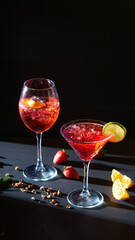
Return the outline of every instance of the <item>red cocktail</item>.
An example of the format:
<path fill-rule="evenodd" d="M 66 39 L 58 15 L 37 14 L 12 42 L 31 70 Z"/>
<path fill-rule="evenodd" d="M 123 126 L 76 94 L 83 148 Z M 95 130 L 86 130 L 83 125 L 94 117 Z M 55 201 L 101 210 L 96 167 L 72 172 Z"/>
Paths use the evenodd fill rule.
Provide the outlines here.
<path fill-rule="evenodd" d="M 19 112 L 22 120 L 27 127 L 31 130 L 36 133 L 37 141 L 37 163 L 36 165 L 28 166 L 23 172 L 24 176 L 30 179 L 37 181 L 46 181 L 56 176 L 57 172 L 57 170 L 53 167 L 46 164 L 44 166 L 42 160 L 41 145 L 42 133 L 50 129 L 56 121 L 58 117 L 60 108 L 59 98 L 58 97 L 57 90 L 56 90 L 54 82 L 48 79 L 44 78 L 33 78 L 35 79 L 30 79 L 25 82 L 24 83 L 21 93 L 19 101 Z"/>
<path fill-rule="evenodd" d="M 68 127 L 64 129 L 63 134 L 66 139 L 71 146 L 79 156 L 81 160 L 86 161 L 90 161 L 99 151 L 105 144 L 108 140 L 102 133 L 103 126 L 102 124 L 85 122 L 83 123 L 78 123 L 69 125 Z"/>
<path fill-rule="evenodd" d="M 21 118 L 25 125 L 31 130 L 37 133 L 42 133 L 50 129 L 53 125 L 57 119 L 59 114 L 60 105 L 58 100 L 52 97 L 44 98 L 46 97 L 38 98 L 32 97 L 30 98 L 25 98 L 19 102 L 19 110 Z"/>
<path fill-rule="evenodd" d="M 103 197 L 101 193 L 93 190 L 88 191 L 88 175 L 89 165 L 91 160 L 100 150 L 107 142 L 111 137 L 112 136 L 106 137 L 102 134 L 103 127 L 105 123 L 100 121 L 94 120 L 84 119 L 82 120 L 77 120 L 69 122 L 65 124 L 61 127 L 61 132 L 62 136 L 66 139 L 70 146 L 72 147 L 83 162 L 84 164 L 84 176 L 83 189 L 81 190 L 75 190 L 68 195 L 68 200 L 72 205 L 83 208 L 90 208 L 95 207 L 99 205 L 103 202 Z"/>

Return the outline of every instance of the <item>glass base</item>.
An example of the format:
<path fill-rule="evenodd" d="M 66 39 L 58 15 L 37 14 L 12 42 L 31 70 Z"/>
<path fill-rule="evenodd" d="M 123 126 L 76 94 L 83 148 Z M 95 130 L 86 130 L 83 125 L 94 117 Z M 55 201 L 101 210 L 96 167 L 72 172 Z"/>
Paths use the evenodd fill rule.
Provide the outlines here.
<path fill-rule="evenodd" d="M 47 181 L 53 178 L 57 175 L 57 170 L 53 167 L 48 165 L 44 165 L 45 170 L 39 171 L 36 170 L 36 165 L 33 165 L 28 167 L 23 171 L 23 175 L 27 178 L 31 180 L 38 181 Z"/>
<path fill-rule="evenodd" d="M 83 197 L 80 195 L 82 191 L 82 189 L 78 189 L 76 190 L 75 190 L 68 194 L 67 199 L 71 205 L 72 205 L 76 207 L 85 208 L 93 208 L 99 206 L 103 203 L 104 199 L 103 195 L 99 192 L 93 190 L 89 190 L 90 194 L 91 195 L 87 197 Z"/>

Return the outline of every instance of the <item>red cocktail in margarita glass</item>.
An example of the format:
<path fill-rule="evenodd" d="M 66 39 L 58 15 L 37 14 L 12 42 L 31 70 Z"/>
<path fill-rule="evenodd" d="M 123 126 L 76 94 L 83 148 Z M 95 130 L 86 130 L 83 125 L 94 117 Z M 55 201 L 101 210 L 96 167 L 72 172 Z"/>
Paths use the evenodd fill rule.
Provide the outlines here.
<path fill-rule="evenodd" d="M 72 192 L 68 195 L 68 201 L 72 204 L 79 207 L 86 208 L 91 208 L 99 205 L 103 202 L 103 198 L 102 194 L 93 190 L 88 191 L 88 174 L 89 166 L 90 162 L 94 157 L 107 142 L 111 137 L 112 136 L 106 137 L 102 134 L 102 130 L 105 123 L 97 120 L 81 119 L 82 120 L 77 120 L 69 122 L 65 124 L 61 127 L 61 132 L 62 136 L 66 139 L 69 144 L 74 150 L 80 158 L 84 163 L 84 178 L 83 189 L 81 190 L 76 190 Z"/>

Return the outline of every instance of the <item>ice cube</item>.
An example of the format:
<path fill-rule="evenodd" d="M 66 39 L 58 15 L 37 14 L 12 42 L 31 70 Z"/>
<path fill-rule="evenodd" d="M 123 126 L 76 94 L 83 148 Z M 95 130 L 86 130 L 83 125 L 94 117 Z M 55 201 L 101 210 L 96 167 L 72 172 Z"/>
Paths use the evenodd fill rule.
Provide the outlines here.
<path fill-rule="evenodd" d="M 32 96 L 31 100 L 38 102 L 40 101 L 39 97 L 33 96 Z"/>
<path fill-rule="evenodd" d="M 73 123 L 72 128 L 76 129 L 77 127 L 75 123 L 74 125 Z"/>
<path fill-rule="evenodd" d="M 94 133 L 95 129 L 94 131 L 94 128 L 91 128 L 90 131 Z"/>

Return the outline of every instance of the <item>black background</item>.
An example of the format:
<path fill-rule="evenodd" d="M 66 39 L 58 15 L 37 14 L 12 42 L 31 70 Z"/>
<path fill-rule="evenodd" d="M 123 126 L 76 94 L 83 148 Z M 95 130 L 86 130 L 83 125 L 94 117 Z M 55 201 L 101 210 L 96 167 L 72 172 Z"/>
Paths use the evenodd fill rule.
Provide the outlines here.
<path fill-rule="evenodd" d="M 55 124 L 45 135 L 49 137 L 60 137 L 59 129 L 62 124 L 69 120 L 81 118 L 88 118 L 97 119 L 105 121 L 118 121 L 125 125 L 128 131 L 127 138 L 135 138 L 135 65 L 135 54 L 134 50 L 135 40 L 135 2 L 129 0 L 105 1 L 101 0 L 87 1 L 32 1 L 4 1 L 1 6 L 2 25 L 1 30 L 1 79 L 0 83 L 1 97 L 1 121 L 0 136 L 5 137 L 7 136 L 12 137 L 33 136 L 33 133 L 24 126 L 20 118 L 18 111 L 18 102 L 23 82 L 28 79 L 34 77 L 46 77 L 52 79 L 56 84 L 60 99 L 61 107 L 59 118 Z"/>

